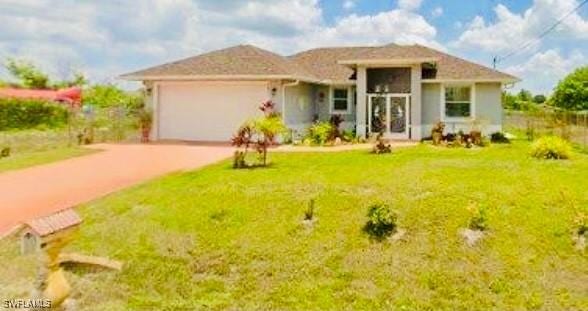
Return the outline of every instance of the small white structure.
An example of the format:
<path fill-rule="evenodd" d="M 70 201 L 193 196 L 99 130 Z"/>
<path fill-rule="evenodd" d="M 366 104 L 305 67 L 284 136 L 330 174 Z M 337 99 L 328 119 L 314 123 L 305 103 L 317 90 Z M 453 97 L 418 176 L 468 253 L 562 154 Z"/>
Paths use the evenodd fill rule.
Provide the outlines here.
<path fill-rule="evenodd" d="M 61 240 L 64 235 L 77 229 L 82 222 L 82 221 L 78 214 L 71 209 L 68 209 L 51 215 L 31 220 L 25 223 L 21 241 L 21 250 L 22 254 L 30 254 L 46 248 L 49 243 Z"/>

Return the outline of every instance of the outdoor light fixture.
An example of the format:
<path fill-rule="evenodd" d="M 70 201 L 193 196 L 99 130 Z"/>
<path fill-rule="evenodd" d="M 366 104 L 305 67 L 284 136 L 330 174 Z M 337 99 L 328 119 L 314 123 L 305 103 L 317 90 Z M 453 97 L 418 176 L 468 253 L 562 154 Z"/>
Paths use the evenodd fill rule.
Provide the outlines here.
<path fill-rule="evenodd" d="M 277 87 L 276 89 L 275 87 L 271 89 L 271 93 L 272 97 L 275 96 L 276 96 L 277 92 Z"/>

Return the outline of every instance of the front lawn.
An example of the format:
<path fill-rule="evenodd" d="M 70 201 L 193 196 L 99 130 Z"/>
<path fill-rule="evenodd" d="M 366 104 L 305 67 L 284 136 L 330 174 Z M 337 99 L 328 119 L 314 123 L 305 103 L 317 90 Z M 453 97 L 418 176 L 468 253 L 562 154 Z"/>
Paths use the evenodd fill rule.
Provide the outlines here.
<path fill-rule="evenodd" d="M 96 150 L 80 148 L 78 147 L 65 147 L 42 151 L 26 152 L 11 155 L 8 157 L 0 159 L 0 173 L 11 170 L 16 170 L 38 165 L 59 161 L 74 157 L 82 156 L 96 152 Z"/>
<path fill-rule="evenodd" d="M 526 142 L 474 150 L 438 148 L 426 145 L 394 151 L 391 155 L 375 156 L 362 151 L 318 154 L 271 154 L 274 165 L 267 169 L 232 170 L 230 160 L 194 172 L 172 175 L 107 197 L 79 209 L 85 221 L 79 237 L 68 250 L 119 259 L 126 265 L 122 272 L 91 273 L 77 271 L 66 274 L 74 286 L 74 297 L 82 309 L 103 310 L 152 309 L 156 310 L 197 309 L 288 309 L 509 310 L 517 309 L 588 310 L 588 255 L 575 250 L 571 240 L 574 206 L 588 206 L 588 156 L 580 154 L 570 161 L 542 161 L 530 158 Z M 19 256 L 15 239 L 0 241 L 0 294 L 0 298 L 25 296 L 34 279 L 33 258 Z M 406 230 L 405 242 L 373 242 L 362 230 L 369 204 L 381 201 L 391 204 L 399 213 L 400 226 Z M 473 248 L 466 246 L 458 233 L 469 221 L 467 206 L 473 201 L 489 206 L 489 235 Z M 301 224 L 307 204 L 315 198 L 317 222 L 311 230 Z"/>

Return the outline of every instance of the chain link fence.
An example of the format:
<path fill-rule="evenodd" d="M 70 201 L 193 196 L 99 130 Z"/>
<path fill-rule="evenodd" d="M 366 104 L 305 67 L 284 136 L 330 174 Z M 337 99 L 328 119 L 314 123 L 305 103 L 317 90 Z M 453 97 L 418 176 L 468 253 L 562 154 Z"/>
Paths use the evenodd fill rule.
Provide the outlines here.
<path fill-rule="evenodd" d="M 579 112 L 557 111 L 543 111 L 533 112 L 513 111 L 505 110 L 503 118 L 503 125 L 506 130 L 513 130 L 524 133 L 529 140 L 546 135 L 554 135 L 559 136 L 571 142 L 588 149 L 588 111 Z"/>

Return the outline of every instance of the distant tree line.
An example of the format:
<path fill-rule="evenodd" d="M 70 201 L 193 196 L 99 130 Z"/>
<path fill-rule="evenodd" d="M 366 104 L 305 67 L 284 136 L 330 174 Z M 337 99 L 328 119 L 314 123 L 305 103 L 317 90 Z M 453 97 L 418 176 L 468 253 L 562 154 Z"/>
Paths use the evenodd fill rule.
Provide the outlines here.
<path fill-rule="evenodd" d="M 577 69 L 562 80 L 556 86 L 552 95 L 548 97 L 542 94 L 533 95 L 530 91 L 523 89 L 515 94 L 505 91 L 502 95 L 502 101 L 504 109 L 523 111 L 534 111 L 549 107 L 557 109 L 573 111 L 579 111 L 588 110 L 588 65 Z"/>

